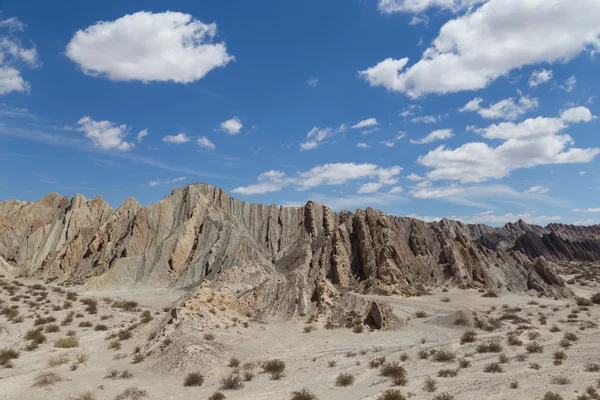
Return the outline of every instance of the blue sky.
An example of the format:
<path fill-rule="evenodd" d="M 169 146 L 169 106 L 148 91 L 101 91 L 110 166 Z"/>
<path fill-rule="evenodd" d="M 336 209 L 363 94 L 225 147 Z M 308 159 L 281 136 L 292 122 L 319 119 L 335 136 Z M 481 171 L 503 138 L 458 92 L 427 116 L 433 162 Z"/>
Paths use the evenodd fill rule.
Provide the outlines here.
<path fill-rule="evenodd" d="M 396 215 L 411 215 L 430 220 L 444 216 L 496 225 L 520 218 L 543 225 L 552 222 L 593 224 L 600 222 L 598 111 L 598 51 L 600 47 L 600 4 L 595 0 L 345 0 L 288 2 L 276 1 L 246 2 L 225 0 L 158 2 L 96 2 L 62 1 L 48 7 L 46 2 L 3 0 L 0 7 L 0 198 L 34 201 L 53 191 L 66 195 L 101 196 L 116 208 L 126 197 L 136 197 L 144 206 L 159 200 L 179 185 L 206 181 L 245 201 L 299 206 L 310 199 L 330 205 L 335 210 L 374 207 Z"/>

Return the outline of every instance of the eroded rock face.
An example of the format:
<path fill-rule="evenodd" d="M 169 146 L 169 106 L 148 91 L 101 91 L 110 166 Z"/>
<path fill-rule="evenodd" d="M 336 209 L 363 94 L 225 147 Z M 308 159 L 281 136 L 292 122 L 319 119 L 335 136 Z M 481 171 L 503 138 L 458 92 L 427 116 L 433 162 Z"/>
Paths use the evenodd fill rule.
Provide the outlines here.
<path fill-rule="evenodd" d="M 600 260 L 600 227 L 577 227 L 552 224 L 545 228 L 529 225 L 521 221 L 498 228 L 481 225 L 469 225 L 445 219 L 436 223 L 427 223 L 411 218 L 393 217 L 372 209 L 335 213 L 325 206 L 311 202 L 302 207 L 282 207 L 246 203 L 230 198 L 223 190 L 204 184 L 195 184 L 176 189 L 164 200 L 144 208 L 133 199 L 127 199 L 118 209 L 113 209 L 99 197 L 89 200 L 78 194 L 71 200 L 53 193 L 34 203 L 8 201 L 0 203 L 0 257 L 4 269 L 13 268 L 19 273 L 85 284 L 92 288 L 167 287 L 188 287 L 209 279 L 220 290 L 243 299 L 245 303 L 259 307 L 264 306 L 267 314 L 283 317 L 306 315 L 316 307 L 313 297 L 321 279 L 342 288 L 351 286 L 362 290 L 409 295 L 418 294 L 426 286 L 444 283 L 464 287 L 484 287 L 519 292 L 534 291 L 564 297 L 568 292 L 550 264 L 536 264 L 533 260 L 543 255 L 547 260 Z"/>

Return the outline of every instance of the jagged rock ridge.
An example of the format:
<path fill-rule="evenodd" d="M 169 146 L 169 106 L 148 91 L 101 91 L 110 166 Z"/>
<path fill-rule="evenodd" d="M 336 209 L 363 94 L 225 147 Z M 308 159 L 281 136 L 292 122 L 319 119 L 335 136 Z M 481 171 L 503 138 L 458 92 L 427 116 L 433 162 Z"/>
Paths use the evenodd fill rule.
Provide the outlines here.
<path fill-rule="evenodd" d="M 357 286 L 364 290 L 411 295 L 419 293 L 423 287 L 445 283 L 459 286 L 496 288 L 518 292 L 533 290 L 555 296 L 569 295 L 564 283 L 554 272 L 550 260 L 600 260 L 600 227 L 579 227 L 553 224 L 544 228 L 519 222 L 496 229 L 485 225 L 470 225 L 445 219 L 435 223 L 427 223 L 411 218 L 394 217 L 372 209 L 336 213 L 323 205 L 311 202 L 302 207 L 281 207 L 245 203 L 229 197 L 223 190 L 204 184 L 194 184 L 176 189 L 165 199 L 145 208 L 133 199 L 128 199 L 117 209 L 112 208 L 98 196 L 89 200 L 78 194 L 72 200 L 53 193 L 36 202 L 7 201 L 0 203 L 0 268 L 13 268 L 23 274 L 87 284 L 91 287 L 183 287 L 209 280 L 221 290 L 243 296 L 258 305 L 278 304 L 271 313 L 289 316 L 306 313 L 313 307 L 317 279 L 321 277 L 340 287 Z"/>

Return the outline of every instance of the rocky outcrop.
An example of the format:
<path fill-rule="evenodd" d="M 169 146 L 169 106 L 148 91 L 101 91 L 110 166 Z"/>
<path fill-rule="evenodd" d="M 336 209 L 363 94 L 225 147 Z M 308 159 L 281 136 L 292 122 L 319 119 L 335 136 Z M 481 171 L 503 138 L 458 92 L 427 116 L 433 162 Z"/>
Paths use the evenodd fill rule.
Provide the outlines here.
<path fill-rule="evenodd" d="M 337 287 L 391 294 L 413 295 L 421 293 L 428 285 L 451 284 L 463 287 L 484 287 L 520 292 L 535 291 L 552 295 L 567 295 L 550 264 L 541 267 L 532 261 L 542 256 L 548 261 L 571 260 L 597 260 L 600 256 L 600 227 L 577 227 L 553 224 L 545 228 L 529 225 L 521 221 L 498 228 L 481 225 L 469 225 L 445 219 L 435 223 L 427 223 L 411 218 L 394 217 L 372 209 L 335 213 L 324 205 L 311 202 L 302 207 L 282 207 L 246 203 L 230 198 L 223 190 L 204 184 L 194 184 L 176 189 L 165 199 L 145 208 L 133 199 L 127 199 L 119 208 L 113 209 L 99 197 L 89 200 L 78 194 L 71 200 L 53 193 L 34 203 L 11 201 L 0 203 L 0 260 L 18 273 L 88 285 L 92 288 L 167 287 L 188 287 L 209 280 L 216 289 L 241 299 L 255 309 L 263 306 L 266 314 L 283 317 L 307 314 L 315 309 L 315 292 L 325 288 L 324 281 Z"/>

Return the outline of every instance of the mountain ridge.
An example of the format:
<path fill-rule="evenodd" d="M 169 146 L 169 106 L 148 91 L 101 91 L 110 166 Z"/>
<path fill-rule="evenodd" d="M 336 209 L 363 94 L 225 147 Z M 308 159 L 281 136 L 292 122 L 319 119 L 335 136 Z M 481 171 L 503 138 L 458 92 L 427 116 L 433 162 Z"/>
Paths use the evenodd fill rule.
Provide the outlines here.
<path fill-rule="evenodd" d="M 311 306 L 317 278 L 324 277 L 333 285 L 390 294 L 416 295 L 433 285 L 450 285 L 522 292 L 534 292 L 561 297 L 571 295 L 556 274 L 552 262 L 575 261 L 600 261 L 600 226 L 582 227 L 561 224 L 531 225 L 521 220 L 496 228 L 483 224 L 466 224 L 444 218 L 437 222 L 425 222 L 409 217 L 391 216 L 374 209 L 334 212 L 324 205 L 310 201 L 305 206 L 289 207 L 242 202 L 231 197 L 221 189 L 201 182 L 174 189 L 167 197 L 146 207 L 130 197 L 114 209 L 98 195 L 91 199 L 76 194 L 72 199 L 52 193 L 35 202 L 4 201 L 0 204 L 0 266 L 7 264 L 20 274 L 86 285 L 91 288 L 182 287 L 198 284 L 205 280 L 218 283 L 231 292 L 252 293 L 256 301 L 270 304 L 283 297 L 288 299 L 284 310 L 274 309 L 273 313 L 292 315 L 305 313 Z"/>

